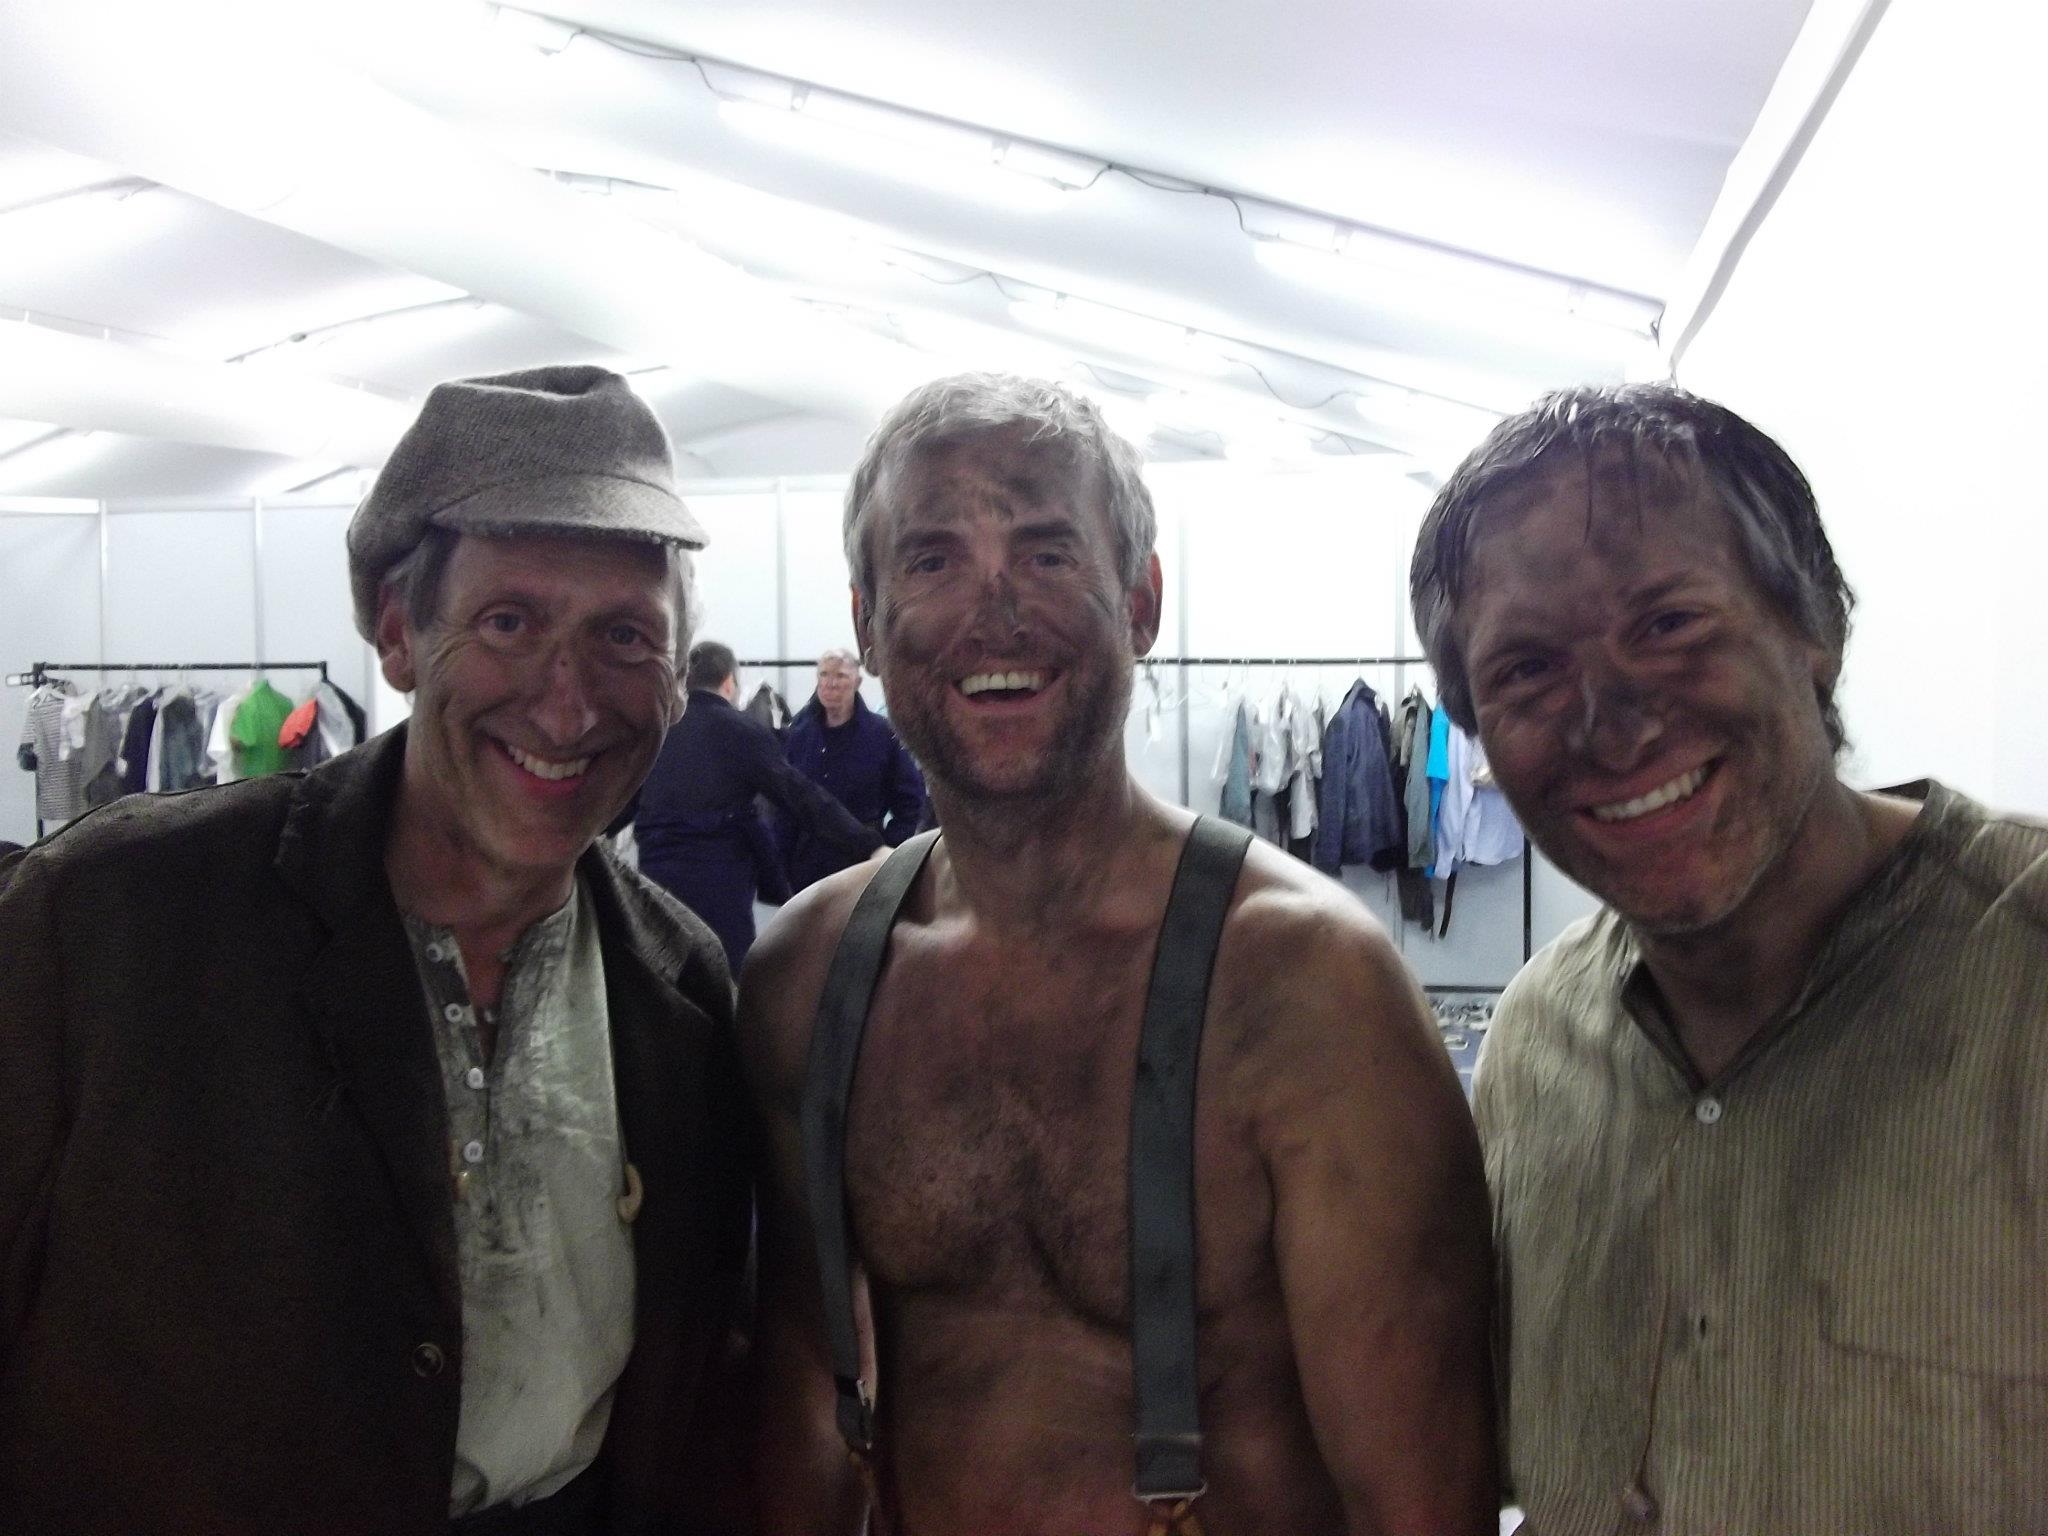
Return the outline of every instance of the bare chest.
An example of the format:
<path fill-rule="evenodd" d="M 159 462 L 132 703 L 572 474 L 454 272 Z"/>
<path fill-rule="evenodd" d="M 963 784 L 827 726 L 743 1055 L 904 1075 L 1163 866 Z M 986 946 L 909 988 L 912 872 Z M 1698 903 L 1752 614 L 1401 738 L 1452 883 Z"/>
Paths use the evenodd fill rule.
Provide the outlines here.
<path fill-rule="evenodd" d="M 871 1011 L 849 1118 L 847 1187 L 856 1237 L 871 1274 L 884 1285 L 1032 1305 L 1039 1299 L 1106 1329 L 1127 1326 L 1128 1146 L 1135 1065 L 1152 945 L 1118 945 L 1020 965 L 899 944 Z M 1215 1111 L 1198 1108 L 1198 1169 L 1212 1158 L 1203 1132 Z M 1206 1063 L 1197 1103 L 1211 1096 L 1215 1080 Z"/>

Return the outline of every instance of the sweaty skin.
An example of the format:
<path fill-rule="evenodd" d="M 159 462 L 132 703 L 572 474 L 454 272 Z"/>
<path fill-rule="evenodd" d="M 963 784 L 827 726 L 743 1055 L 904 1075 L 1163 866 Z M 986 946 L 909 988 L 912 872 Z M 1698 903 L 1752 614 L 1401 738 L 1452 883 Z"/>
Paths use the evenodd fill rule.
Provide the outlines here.
<path fill-rule="evenodd" d="M 886 471 L 873 527 L 876 602 L 856 611 L 900 729 L 928 768 L 944 834 L 899 920 L 868 1025 L 850 1110 L 848 1192 L 869 1347 L 878 1361 L 882 1479 L 902 1532 L 1113 1536 L 1148 1529 L 1133 1481 L 1127 1258 L 1127 1135 L 1142 1002 L 1171 879 L 1191 817 L 1148 796 L 1127 775 L 1120 741 L 1133 657 L 1151 645 L 1159 614 L 1157 560 L 1131 590 L 1119 580 L 1102 493 L 1043 449 L 994 433 Z M 1197 1089 L 1198 1339 L 1207 1495 L 1196 1506 L 1208 1536 L 1493 1532 L 1498 1509 L 1488 1355 L 1490 1260 L 1483 1176 L 1470 1119 L 1423 1003 L 1383 934 L 1352 896 L 1275 850 L 1255 843 L 1239 881 L 1216 963 Z M 769 1132 L 772 1163 L 762 1218 L 760 1529 L 773 1532 L 857 1530 L 862 1490 L 837 1433 L 803 1193 L 797 1113 L 815 1005 L 836 942 L 871 867 L 818 884 L 790 905 L 753 951 L 742 986 L 741 1038 Z M 976 673 L 1038 673 L 1037 692 L 978 703 L 956 685 Z"/>

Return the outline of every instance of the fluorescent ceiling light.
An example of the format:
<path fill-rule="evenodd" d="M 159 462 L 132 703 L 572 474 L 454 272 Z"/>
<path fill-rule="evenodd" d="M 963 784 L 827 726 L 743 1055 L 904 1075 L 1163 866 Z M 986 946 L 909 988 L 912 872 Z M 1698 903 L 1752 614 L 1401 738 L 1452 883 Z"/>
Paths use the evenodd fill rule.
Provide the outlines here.
<path fill-rule="evenodd" d="M 720 115 L 736 128 L 752 136 L 919 185 L 935 187 L 1028 210 L 1058 206 L 1062 185 L 1035 174 L 1016 174 L 997 159 L 997 142 L 987 134 L 799 88 L 791 93 L 789 106 L 774 106 L 749 98 L 726 98 L 719 103 Z"/>
<path fill-rule="evenodd" d="M 1648 339 L 1662 307 L 1654 301 L 1556 277 L 1355 230 L 1339 236 L 1335 248 L 1326 249 L 1279 238 L 1255 238 L 1254 251 L 1258 261 L 1284 276 L 1391 309 L 1467 314 L 1484 324 L 1509 323 L 1516 331 L 1552 344 L 1576 342 L 1581 347 L 1607 333 L 1610 345 Z"/>
<path fill-rule="evenodd" d="M 1194 329 L 1133 312 L 1060 294 L 1049 302 L 1035 299 L 1012 300 L 1008 313 L 1022 325 L 1072 338 L 1096 349 L 1136 355 L 1186 371 L 1217 375 L 1228 371 L 1232 362 L 1220 352 L 1217 339 Z"/>
<path fill-rule="evenodd" d="M 1148 396 L 1146 403 L 1165 427 L 1195 433 L 1211 433 L 1226 437 L 1251 436 L 1273 431 L 1287 424 L 1284 419 L 1248 398 L 1229 398 L 1221 394 L 1200 394 L 1169 389 Z"/>

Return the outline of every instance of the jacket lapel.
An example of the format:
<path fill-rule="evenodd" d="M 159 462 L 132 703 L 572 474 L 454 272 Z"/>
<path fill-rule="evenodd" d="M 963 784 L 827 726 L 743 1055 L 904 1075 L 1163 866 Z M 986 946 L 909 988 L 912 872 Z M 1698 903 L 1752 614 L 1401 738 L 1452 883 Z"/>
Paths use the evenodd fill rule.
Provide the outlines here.
<path fill-rule="evenodd" d="M 280 877 L 306 900 L 327 927 L 327 943 L 313 955 L 299 991 L 347 1095 L 382 1152 L 398 1202 L 418 1240 L 437 1295 L 451 1320 L 460 1318 L 460 1285 L 455 1246 L 444 1093 L 422 986 L 383 867 L 384 840 L 403 764 L 405 729 L 402 725 L 302 779 L 280 841 L 276 864 Z"/>

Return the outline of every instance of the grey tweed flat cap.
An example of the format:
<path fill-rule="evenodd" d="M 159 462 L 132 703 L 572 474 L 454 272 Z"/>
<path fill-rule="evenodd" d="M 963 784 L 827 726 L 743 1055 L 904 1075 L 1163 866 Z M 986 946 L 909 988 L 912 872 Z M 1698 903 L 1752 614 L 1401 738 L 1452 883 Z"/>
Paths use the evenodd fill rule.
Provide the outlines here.
<path fill-rule="evenodd" d="M 431 391 L 414 423 L 402 436 L 351 521 L 346 538 L 355 624 L 366 639 L 373 638 L 379 589 L 386 572 L 420 543 L 429 527 L 479 533 L 549 532 L 641 539 L 699 549 L 707 542 L 704 530 L 676 492 L 669 443 L 655 415 L 618 374 L 593 365 L 547 367 L 441 383 Z"/>

